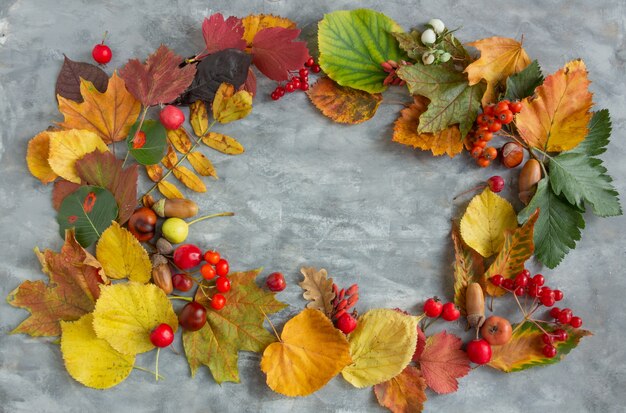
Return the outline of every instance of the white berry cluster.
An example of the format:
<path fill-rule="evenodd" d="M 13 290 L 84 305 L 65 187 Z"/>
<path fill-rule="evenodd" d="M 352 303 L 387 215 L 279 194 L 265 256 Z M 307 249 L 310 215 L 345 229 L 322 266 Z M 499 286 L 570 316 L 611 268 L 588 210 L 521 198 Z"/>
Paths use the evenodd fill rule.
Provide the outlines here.
<path fill-rule="evenodd" d="M 428 28 L 421 34 L 421 41 L 423 45 L 430 49 L 422 54 L 422 62 L 426 65 L 430 65 L 436 63 L 444 63 L 449 61 L 452 56 L 442 48 L 440 40 L 448 33 L 444 24 L 441 19 L 431 19 L 427 24 Z"/>

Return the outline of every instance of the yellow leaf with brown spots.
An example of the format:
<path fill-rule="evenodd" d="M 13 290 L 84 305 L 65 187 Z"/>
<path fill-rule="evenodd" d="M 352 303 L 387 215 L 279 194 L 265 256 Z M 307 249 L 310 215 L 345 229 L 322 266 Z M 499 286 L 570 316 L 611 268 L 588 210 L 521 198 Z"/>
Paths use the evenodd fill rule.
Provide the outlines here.
<path fill-rule="evenodd" d="M 199 192 L 206 192 L 206 186 L 198 176 L 193 172 L 187 168 L 183 166 L 179 166 L 172 170 L 175 177 L 188 188 L 194 191 Z"/>
<path fill-rule="evenodd" d="M 314 105 L 326 116 L 339 123 L 356 124 L 369 120 L 374 116 L 383 98 L 381 93 L 371 94 L 364 91 L 339 85 L 328 77 L 322 77 L 306 93 Z"/>
<path fill-rule="evenodd" d="M 167 130 L 167 137 L 168 141 L 172 144 L 177 151 L 183 154 L 187 153 L 191 150 L 192 144 L 191 140 L 187 132 L 183 126 L 175 130 Z"/>
<path fill-rule="evenodd" d="M 214 119 L 223 124 L 232 122 L 246 117 L 252 111 L 252 96 L 249 92 L 242 90 L 235 92 L 234 86 L 226 83 L 222 83 L 216 93 L 212 106 Z"/>
<path fill-rule="evenodd" d="M 157 182 L 162 178 L 163 174 L 163 170 L 161 166 L 157 164 L 153 165 L 145 165 L 146 171 L 149 177 L 153 182 Z"/>
<path fill-rule="evenodd" d="M 231 137 L 219 133 L 211 132 L 202 138 L 202 142 L 208 146 L 216 150 L 225 154 L 236 155 L 240 154 L 244 152 L 244 148 L 238 141 Z"/>
<path fill-rule="evenodd" d="M 172 145 L 168 145 L 168 149 L 166 155 L 162 158 L 161 163 L 168 169 L 172 169 L 176 165 L 178 161 L 178 157 Z"/>
<path fill-rule="evenodd" d="M 209 159 L 205 155 L 197 151 L 189 153 L 188 158 L 189 162 L 198 174 L 205 176 L 211 176 L 215 178 L 218 178 L 217 174 L 213 165 Z"/>
<path fill-rule="evenodd" d="M 201 137 L 205 135 L 208 131 L 208 114 L 205 103 L 199 100 L 194 102 L 189 106 L 190 112 L 190 122 L 192 126 L 194 132 L 196 136 Z"/>

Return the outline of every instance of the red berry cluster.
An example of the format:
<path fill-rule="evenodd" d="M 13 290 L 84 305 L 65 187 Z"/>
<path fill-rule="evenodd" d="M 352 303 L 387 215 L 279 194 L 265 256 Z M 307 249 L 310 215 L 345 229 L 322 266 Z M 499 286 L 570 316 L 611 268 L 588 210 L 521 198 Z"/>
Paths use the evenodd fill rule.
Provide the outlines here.
<path fill-rule="evenodd" d="M 445 321 L 456 321 L 460 316 L 460 310 L 454 303 L 450 302 L 443 304 L 437 297 L 433 297 L 426 300 L 423 308 L 425 315 L 431 318 L 436 318 L 441 316 Z"/>
<path fill-rule="evenodd" d="M 477 117 L 475 126 L 468 137 L 472 145 L 470 152 L 471 156 L 477 160 L 477 164 L 482 167 L 486 167 L 497 157 L 498 153 L 497 149 L 493 147 L 486 147 L 487 143 L 493 138 L 493 134 L 499 132 L 503 125 L 507 125 L 512 122 L 515 114 L 520 112 L 522 106 L 520 101 L 511 102 L 507 100 L 503 100 L 495 104 L 491 104 L 484 107 L 483 112 Z"/>
<path fill-rule="evenodd" d="M 335 320 L 335 326 L 345 334 L 348 334 L 354 330 L 357 326 L 356 315 L 356 310 L 351 314 L 347 312 L 355 306 L 358 301 L 359 297 L 358 293 L 359 289 L 357 284 L 354 284 L 347 289 L 339 289 L 337 285 L 334 282 L 332 287 L 335 294 L 335 297 L 332 302 L 333 308 L 331 318 Z"/>
<path fill-rule="evenodd" d="M 291 93 L 298 90 L 307 91 L 309 88 L 309 84 L 308 80 L 309 70 L 314 73 L 319 73 L 321 70 L 320 66 L 316 64 L 313 58 L 309 57 L 302 68 L 298 70 L 298 74 L 293 76 L 285 86 L 277 86 L 270 96 L 272 100 L 278 100 L 286 94 L 284 93 Z"/>
<path fill-rule="evenodd" d="M 383 80 L 383 85 L 387 86 L 388 85 L 402 86 L 406 84 L 406 82 L 397 76 L 397 69 L 401 66 L 393 60 L 389 60 L 381 63 L 381 66 L 386 73 L 388 73 L 387 77 Z M 402 60 L 401 65 L 407 65 L 408 63 Z"/>

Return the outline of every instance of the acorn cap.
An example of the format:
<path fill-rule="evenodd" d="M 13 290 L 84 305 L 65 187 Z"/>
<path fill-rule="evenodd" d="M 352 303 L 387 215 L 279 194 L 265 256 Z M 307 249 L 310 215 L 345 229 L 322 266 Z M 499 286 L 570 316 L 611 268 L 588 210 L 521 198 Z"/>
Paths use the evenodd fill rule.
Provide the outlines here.
<path fill-rule="evenodd" d="M 152 208 L 155 213 L 160 217 L 165 217 L 165 203 L 166 199 L 164 198 L 165 199 L 160 199 L 160 200 L 153 204 Z"/>

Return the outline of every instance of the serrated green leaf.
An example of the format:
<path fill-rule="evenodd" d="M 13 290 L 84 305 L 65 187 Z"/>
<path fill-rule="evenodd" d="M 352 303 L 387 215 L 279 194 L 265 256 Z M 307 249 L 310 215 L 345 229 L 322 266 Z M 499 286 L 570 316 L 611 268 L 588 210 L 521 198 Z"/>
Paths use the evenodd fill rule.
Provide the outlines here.
<path fill-rule="evenodd" d="M 324 72 L 332 79 L 340 85 L 362 90 L 371 93 L 378 93 L 384 91 L 387 87 L 382 83 L 388 74 L 384 71 L 380 64 L 388 60 L 401 62 L 406 56 L 391 33 L 404 31 L 395 21 L 381 13 L 368 9 L 358 9 L 349 11 L 343 10 L 330 13 L 325 15 L 323 20 L 319 22 L 318 38 L 320 54 L 319 63 Z"/>
<path fill-rule="evenodd" d="M 608 109 L 603 109 L 594 113 L 588 125 L 589 132 L 583 141 L 568 153 L 581 153 L 590 156 L 597 156 L 605 152 L 610 139 L 612 128 L 610 116 Z"/>
<path fill-rule="evenodd" d="M 398 70 L 398 76 L 406 82 L 411 94 L 424 96 L 431 100 L 426 111 L 420 117 L 418 128 L 418 133 L 434 133 L 458 123 L 462 138 L 466 136 L 473 124 L 481 107 L 481 99 L 487 86 L 483 83 L 470 86 L 465 75 L 440 65 L 432 65 L 426 66 L 417 62 L 417 64 L 404 66 Z"/>
<path fill-rule="evenodd" d="M 549 182 L 549 178 L 545 177 L 538 183 L 537 190 L 530 203 L 518 215 L 519 223 L 525 223 L 536 209 L 540 207 L 540 213 L 534 228 L 535 255 L 539 261 L 550 268 L 554 268 L 558 265 L 569 250 L 575 248 L 576 241 L 581 239 L 581 230 L 586 226 L 580 209 L 558 196 L 553 192 Z"/>
<path fill-rule="evenodd" d="M 544 79 L 541 69 L 536 60 L 535 60 L 522 71 L 507 78 L 506 87 L 505 99 L 512 100 L 520 100 L 533 95 L 535 88 L 542 84 Z"/>
<path fill-rule="evenodd" d="M 127 139 L 127 144 L 130 155 L 142 165 L 153 165 L 159 163 L 164 153 L 167 146 L 166 131 L 161 123 L 153 120 L 146 120 L 142 125 L 141 130 L 146 134 L 145 143 L 137 142 L 133 142 L 138 124 L 137 122 L 132 126 Z"/>

